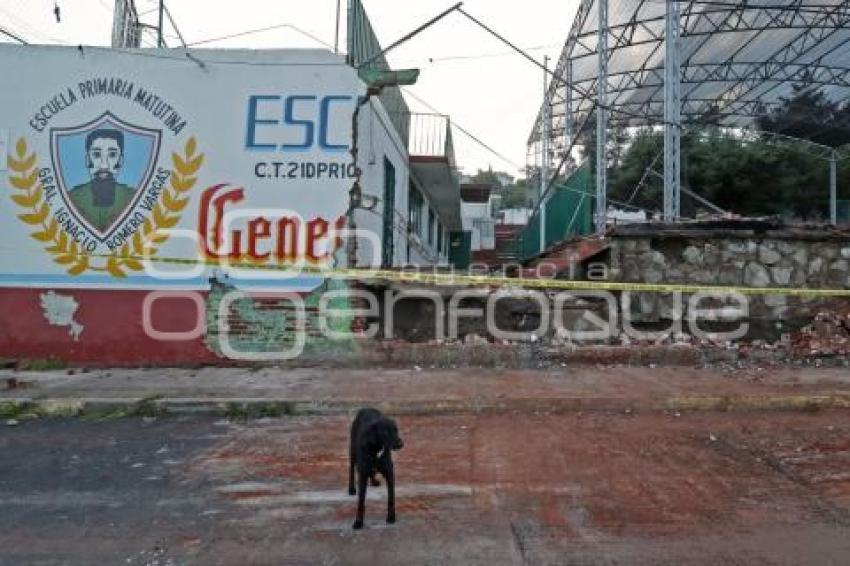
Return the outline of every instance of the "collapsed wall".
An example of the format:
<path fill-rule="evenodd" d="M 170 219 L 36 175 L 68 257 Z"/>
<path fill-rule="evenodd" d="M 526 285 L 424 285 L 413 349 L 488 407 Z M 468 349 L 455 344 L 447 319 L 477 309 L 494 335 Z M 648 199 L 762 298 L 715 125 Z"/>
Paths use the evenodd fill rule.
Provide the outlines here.
<path fill-rule="evenodd" d="M 794 356 L 821 353 L 850 354 L 850 300 L 844 297 L 805 296 L 805 289 L 850 289 L 850 233 L 830 227 L 788 226 L 776 222 L 738 221 L 616 226 L 608 232 L 592 254 L 581 255 L 578 270 L 561 261 L 560 282 L 572 274 L 576 279 L 574 289 L 559 289 L 557 282 L 536 281 L 538 288 L 506 286 L 495 279 L 491 285 L 423 285 L 406 276 L 350 282 L 328 278 L 314 293 L 241 293 L 228 281 L 213 281 L 210 292 L 162 293 L 153 302 L 148 291 L 123 291 L 105 308 L 100 291 L 32 289 L 26 298 L 10 291 L 0 292 L 7 315 L 0 356 L 11 358 L 56 357 L 69 362 L 117 365 L 207 363 L 233 363 L 244 353 L 258 355 L 241 361 L 270 362 L 276 352 L 289 351 L 305 341 L 296 362 L 334 363 L 372 360 L 431 359 L 445 345 L 462 343 L 476 351 L 476 362 L 521 351 L 517 364 L 536 363 L 551 351 L 567 352 L 571 346 L 591 344 L 628 345 L 669 342 L 724 345 L 726 335 L 747 341 L 787 342 Z M 697 301 L 695 292 L 605 290 L 606 284 L 700 285 L 708 296 Z M 570 258 L 570 245 L 564 245 L 557 252 Z M 588 291 L 580 290 L 584 283 L 604 287 Z M 732 317 L 712 316 L 712 309 Z M 710 297 L 712 288 L 723 296 Z"/>
<path fill-rule="evenodd" d="M 792 226 L 772 221 L 753 221 L 741 220 L 663 224 L 641 224 L 616 227 L 608 235 L 607 261 L 610 281 L 741 287 L 760 289 L 786 289 L 790 291 L 773 293 L 767 292 L 747 295 L 751 336 L 773 339 L 804 326 L 823 310 L 846 308 L 847 299 L 797 295 L 801 289 L 850 289 L 850 234 L 845 230 L 821 226 Z M 631 309 L 636 319 L 647 323 L 669 320 L 674 316 L 671 296 L 661 293 L 638 293 Z"/>
<path fill-rule="evenodd" d="M 776 342 L 788 338 L 828 312 L 840 318 L 850 312 L 850 300 L 844 297 L 805 294 L 807 290 L 850 289 L 850 232 L 832 227 L 792 225 L 762 220 L 726 220 L 671 223 L 650 223 L 615 226 L 602 237 L 578 239 L 558 245 L 555 251 L 538 259 L 523 274 L 537 279 L 540 289 L 481 288 L 458 301 L 460 290 L 432 287 L 417 294 L 410 285 L 387 284 L 387 288 L 408 294 L 403 301 L 390 300 L 395 313 L 388 337 L 413 341 L 454 340 L 501 342 L 549 341 L 554 344 L 630 344 L 639 342 L 698 341 L 713 343 L 735 340 Z M 551 285 L 538 280 L 552 278 L 588 281 L 587 289 L 560 289 L 555 280 Z M 609 289 L 634 283 L 660 287 L 653 290 Z M 381 314 L 385 319 L 388 308 L 385 304 Z M 670 285 L 684 288 L 670 291 Z"/>

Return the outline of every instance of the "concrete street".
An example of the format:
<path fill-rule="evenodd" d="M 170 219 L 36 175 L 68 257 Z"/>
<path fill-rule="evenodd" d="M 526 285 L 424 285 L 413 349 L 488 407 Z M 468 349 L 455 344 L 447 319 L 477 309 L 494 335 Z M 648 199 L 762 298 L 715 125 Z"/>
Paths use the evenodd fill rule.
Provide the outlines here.
<path fill-rule="evenodd" d="M 351 531 L 356 502 L 346 494 L 348 414 L 246 420 L 203 416 L 131 417 L 87 414 L 75 419 L 31 419 L 19 415 L 12 425 L 0 424 L 0 564 L 225 564 L 845 564 L 850 552 L 850 413 L 845 409 L 699 411 L 677 410 L 592 410 L 549 411 L 528 407 L 489 413 L 462 409 L 450 414 L 403 414 L 397 417 L 406 448 L 396 455 L 398 524 L 385 525 L 385 487 L 370 488 L 365 530 Z M 798 372 L 794 391 L 803 396 L 841 386 L 837 373 Z M 759 388 L 757 382 L 717 375 L 721 383 L 740 381 L 740 388 Z M 567 376 L 550 373 L 536 378 L 567 383 Z M 653 370 L 632 368 L 633 375 L 651 375 Z M 379 394 L 374 390 L 361 389 L 356 397 Z M 385 379 L 395 374 L 375 371 Z"/>

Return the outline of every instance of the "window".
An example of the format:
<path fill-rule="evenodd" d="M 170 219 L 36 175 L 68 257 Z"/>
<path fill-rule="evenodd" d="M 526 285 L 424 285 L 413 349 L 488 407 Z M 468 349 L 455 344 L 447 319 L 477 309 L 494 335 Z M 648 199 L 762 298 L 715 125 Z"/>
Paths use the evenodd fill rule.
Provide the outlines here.
<path fill-rule="evenodd" d="M 383 252 L 382 263 L 382 267 L 391 267 L 394 262 L 394 227 L 396 178 L 394 165 L 386 158 L 384 160 L 384 195 L 383 218 L 383 239 L 382 246 Z"/>
<path fill-rule="evenodd" d="M 408 206 L 409 210 L 408 219 L 409 229 L 411 233 L 421 234 L 422 225 L 422 204 L 423 200 L 421 194 L 412 182 L 409 186 L 409 197 Z"/>
<path fill-rule="evenodd" d="M 436 218 L 435 214 L 433 210 L 429 208 L 428 215 L 428 229 L 427 240 L 429 245 L 433 245 L 434 241 L 434 234 Z"/>
<path fill-rule="evenodd" d="M 444 242 L 443 233 L 443 229 L 442 225 L 438 221 L 437 228 L 437 249 L 438 253 L 443 253 L 443 240 Z"/>

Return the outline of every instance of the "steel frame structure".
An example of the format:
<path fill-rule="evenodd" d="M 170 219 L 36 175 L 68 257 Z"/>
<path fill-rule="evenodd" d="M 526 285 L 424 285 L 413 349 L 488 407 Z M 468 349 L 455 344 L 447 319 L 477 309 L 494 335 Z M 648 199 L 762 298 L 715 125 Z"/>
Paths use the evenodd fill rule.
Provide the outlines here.
<path fill-rule="evenodd" d="M 607 220 L 607 132 L 608 110 L 608 75 L 609 69 L 607 52 L 608 48 L 608 36 L 607 32 L 609 0 L 597 0 L 598 14 L 598 29 L 597 33 L 599 49 L 597 51 L 597 91 L 596 100 L 597 104 L 596 113 L 597 118 L 596 123 L 596 205 L 595 224 L 598 232 L 604 231 Z"/>
<path fill-rule="evenodd" d="M 111 44 L 113 48 L 139 48 L 141 44 L 141 30 L 139 17 L 134 0 L 115 0 L 113 16 L 113 26 Z"/>
<path fill-rule="evenodd" d="M 744 128 L 773 107 L 791 91 L 791 84 L 804 81 L 823 88 L 827 96 L 836 101 L 850 99 L 850 0 L 582 0 L 554 73 L 545 104 L 537 115 L 528 143 L 539 148 L 545 130 L 550 151 L 563 156 L 576 134 L 574 125 L 590 112 L 597 112 L 597 147 L 607 147 L 604 131 L 610 124 L 665 126 L 665 215 L 678 216 L 678 156 L 675 137 L 681 127 L 711 119 L 725 126 Z M 603 172 L 597 196 L 599 205 L 604 205 L 605 180 Z M 665 38 L 678 30 L 679 40 L 668 45 Z"/>
<path fill-rule="evenodd" d="M 666 4 L 665 24 L 664 108 L 664 197 L 663 208 L 664 218 L 669 221 L 675 221 L 680 215 L 681 171 L 681 64 L 680 60 L 681 48 L 679 41 L 680 25 L 680 15 L 679 4 L 674 1 Z"/>

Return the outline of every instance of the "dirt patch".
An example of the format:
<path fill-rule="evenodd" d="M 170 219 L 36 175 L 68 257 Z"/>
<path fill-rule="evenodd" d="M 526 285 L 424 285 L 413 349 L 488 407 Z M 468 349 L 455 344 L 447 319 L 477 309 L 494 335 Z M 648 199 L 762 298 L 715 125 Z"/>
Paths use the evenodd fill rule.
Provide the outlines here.
<path fill-rule="evenodd" d="M 847 511 L 850 485 L 847 469 L 850 421 L 845 412 L 823 412 L 812 415 L 798 414 L 758 415 L 735 414 L 667 415 L 504 415 L 400 418 L 399 423 L 406 447 L 396 457 L 399 486 L 398 513 L 413 522 L 454 521 L 512 522 L 517 532 L 584 540 L 600 537 L 633 537 L 720 533 L 729 529 L 823 521 L 842 521 Z M 347 480 L 347 418 L 281 420 L 272 426 L 246 426 L 220 447 L 206 453 L 196 471 L 203 470 L 207 479 L 229 482 L 259 478 L 280 483 L 280 490 L 242 492 L 228 496 L 272 506 L 284 500 L 309 506 L 327 520 L 340 521 L 353 513 L 353 501 L 344 496 Z M 385 487 L 369 489 L 370 498 L 384 502 Z M 373 517 L 384 503 L 372 503 Z M 320 491 L 330 496 L 308 495 Z"/>

